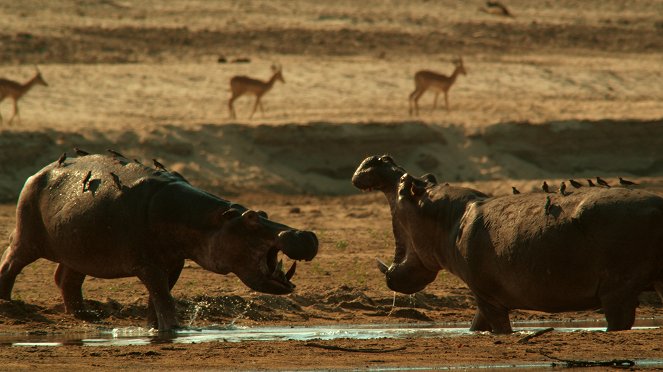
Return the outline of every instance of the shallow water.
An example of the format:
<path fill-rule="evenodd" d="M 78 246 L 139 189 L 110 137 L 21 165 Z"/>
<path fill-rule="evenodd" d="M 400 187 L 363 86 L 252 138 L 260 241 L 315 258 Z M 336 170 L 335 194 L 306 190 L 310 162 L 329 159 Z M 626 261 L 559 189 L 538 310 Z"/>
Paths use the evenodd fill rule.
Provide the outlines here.
<path fill-rule="evenodd" d="M 119 346 L 167 343 L 194 343 L 218 341 L 227 342 L 258 341 L 288 341 L 331 340 L 337 339 L 418 338 L 449 337 L 472 334 L 467 323 L 438 323 L 420 324 L 404 323 L 406 324 L 334 325 L 261 327 L 246 327 L 234 325 L 184 328 L 168 334 L 160 334 L 154 330 L 138 327 L 130 327 L 100 330 L 96 332 L 82 333 L 40 334 L 31 333 L 13 334 L 0 333 L 0 346 L 63 346 L 72 345 L 95 346 Z M 556 332 L 605 331 L 605 321 L 581 320 L 577 321 L 522 321 L 513 323 L 514 331 L 526 334 L 531 333 L 543 328 L 554 327 Z M 663 318 L 637 320 L 634 329 L 649 329 L 663 326 Z"/>

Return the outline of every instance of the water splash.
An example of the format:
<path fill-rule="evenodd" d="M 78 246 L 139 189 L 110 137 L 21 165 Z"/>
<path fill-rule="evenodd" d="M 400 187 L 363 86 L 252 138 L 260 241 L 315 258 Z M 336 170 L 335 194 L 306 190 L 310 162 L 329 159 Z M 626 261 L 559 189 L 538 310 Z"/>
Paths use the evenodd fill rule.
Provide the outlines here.
<path fill-rule="evenodd" d="M 397 294 L 394 290 L 393 295 L 393 299 L 390 311 L 388 312 L 387 317 L 391 316 L 394 310 L 395 310 L 396 304 L 396 298 Z"/>
<path fill-rule="evenodd" d="M 253 298 L 247 302 L 245 304 L 244 308 L 239 314 L 234 317 L 228 325 L 230 326 L 234 326 L 239 319 L 243 318 L 245 314 L 249 311 L 254 302 Z"/>
<path fill-rule="evenodd" d="M 207 301 L 199 301 L 193 305 L 193 310 L 191 313 L 191 315 L 188 323 L 188 327 L 192 327 L 194 323 L 198 317 L 201 312 L 210 308 L 211 304 Z"/>

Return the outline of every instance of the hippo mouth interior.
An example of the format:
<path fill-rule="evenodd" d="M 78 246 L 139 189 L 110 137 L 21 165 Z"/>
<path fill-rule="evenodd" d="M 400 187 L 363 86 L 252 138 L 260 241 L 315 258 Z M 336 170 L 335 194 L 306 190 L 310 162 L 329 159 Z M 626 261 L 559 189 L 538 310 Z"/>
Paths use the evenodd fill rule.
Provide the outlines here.
<path fill-rule="evenodd" d="M 289 280 L 294 276 L 296 269 L 296 261 L 293 262 L 289 269 L 285 271 L 282 258 L 278 258 L 280 250 L 274 246 L 269 249 L 265 257 L 265 261 L 264 274 L 272 281 L 283 287 L 283 288 L 291 291 L 296 286 Z"/>

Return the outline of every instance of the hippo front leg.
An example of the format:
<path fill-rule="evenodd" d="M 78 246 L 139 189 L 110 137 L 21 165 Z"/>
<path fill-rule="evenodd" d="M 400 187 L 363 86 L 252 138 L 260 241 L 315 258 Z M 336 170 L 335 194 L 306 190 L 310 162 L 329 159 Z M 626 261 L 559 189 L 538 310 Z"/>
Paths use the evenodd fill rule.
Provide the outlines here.
<path fill-rule="evenodd" d="M 493 305 L 484 300 L 477 298 L 478 308 L 478 312 L 473 322 L 472 327 L 476 324 L 478 329 L 470 328 L 477 331 L 488 330 L 498 334 L 508 334 L 513 332 L 510 322 L 508 313 L 508 309 L 498 306 Z M 488 326 L 486 330 L 486 322 Z"/>
<path fill-rule="evenodd" d="M 470 328 L 470 331 L 475 332 L 483 332 L 488 331 L 489 333 L 492 329 L 489 323 L 485 317 L 481 312 L 482 311 L 477 310 L 477 311 L 474 318 Z"/>
<path fill-rule="evenodd" d="M 156 311 L 155 311 L 153 298 L 150 294 L 148 301 L 147 316 L 147 326 L 155 329 L 159 328 L 158 325 L 158 319 Z M 178 280 L 184 266 L 184 259 L 175 266 L 169 273 L 168 282 L 169 286 L 169 290 L 173 290 L 172 289 Z"/>
<path fill-rule="evenodd" d="M 175 302 L 170 294 L 169 277 L 168 273 L 159 267 L 149 266 L 140 269 L 137 275 L 138 277 L 148 290 L 151 303 L 154 307 L 154 311 L 156 314 L 159 332 L 165 332 L 170 331 L 178 327 L 176 316 Z"/>
<path fill-rule="evenodd" d="M 607 331 L 618 331 L 631 329 L 635 321 L 635 317 L 636 309 L 639 304 L 636 291 L 630 291 L 630 293 L 626 293 L 618 292 L 613 294 L 602 296 L 601 301 L 602 308 L 604 312 L 606 320 L 608 324 Z"/>

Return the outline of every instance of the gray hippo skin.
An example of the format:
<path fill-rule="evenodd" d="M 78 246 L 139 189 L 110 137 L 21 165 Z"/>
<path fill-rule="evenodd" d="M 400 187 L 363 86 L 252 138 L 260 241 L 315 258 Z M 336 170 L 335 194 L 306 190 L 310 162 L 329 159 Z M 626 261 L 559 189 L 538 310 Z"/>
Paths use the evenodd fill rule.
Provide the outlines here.
<path fill-rule="evenodd" d="M 448 187 L 431 188 L 419 196 L 412 192 L 413 178 L 405 175 L 400 182 L 394 217 L 402 223 L 413 252 L 407 252 L 405 260 L 392 265 L 386 275 L 388 287 L 406 292 L 422 288 L 433 280 L 437 271 L 446 269 L 461 278 L 475 295 L 479 307 L 470 330 L 508 333 L 512 331 L 508 314 L 513 308 L 551 312 L 576 311 L 603 308 L 608 325 L 608 331 L 627 330 L 633 326 L 639 293 L 654 286 L 663 299 L 663 198 L 650 192 L 620 188 L 585 188 L 566 195 L 535 193 L 467 200 L 462 190 Z M 428 283 L 418 274 L 412 278 L 408 275 L 419 271 L 428 273 Z M 410 257 L 416 257 L 414 265 L 408 262 Z M 547 196 L 551 200 L 547 209 Z"/>
<path fill-rule="evenodd" d="M 42 257 L 58 263 L 54 280 L 61 291 L 67 313 L 83 313 L 82 284 L 86 275 L 102 278 L 138 277 L 149 291 L 148 321 L 164 331 L 177 327 L 175 306 L 170 291 L 177 281 L 186 259 L 191 259 L 206 269 L 221 274 L 235 273 L 250 289 L 271 294 L 291 293 L 295 286 L 290 281 L 295 269 L 294 264 L 286 274 L 277 260 L 279 250 L 294 260 L 312 260 L 318 252 L 318 242 L 314 233 L 296 230 L 269 220 L 264 212 L 255 212 L 195 188 L 175 172 L 157 171 L 116 156 L 89 155 L 50 164 L 28 179 L 20 195 L 17 207 L 17 224 L 0 264 L 0 299 L 9 300 L 16 277 L 25 266 Z"/>

